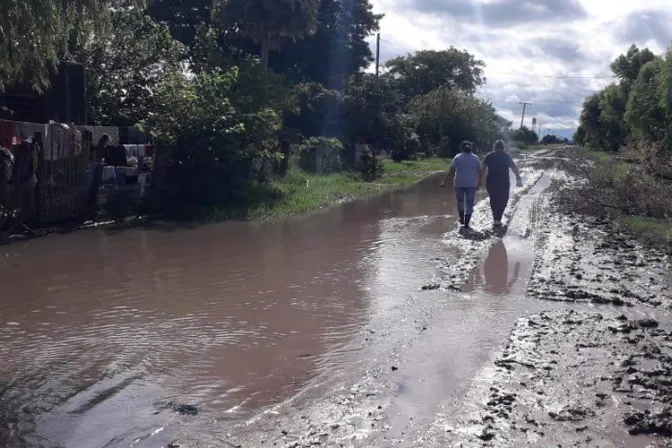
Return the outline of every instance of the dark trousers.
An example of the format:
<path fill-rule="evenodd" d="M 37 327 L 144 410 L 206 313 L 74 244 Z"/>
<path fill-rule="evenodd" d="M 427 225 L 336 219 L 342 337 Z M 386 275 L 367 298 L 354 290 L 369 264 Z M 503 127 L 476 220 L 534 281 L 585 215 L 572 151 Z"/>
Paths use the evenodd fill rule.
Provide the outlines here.
<path fill-rule="evenodd" d="M 487 184 L 486 187 L 490 200 L 490 205 L 494 221 L 501 221 L 505 210 L 508 204 L 509 198 L 510 185 L 508 184 Z"/>

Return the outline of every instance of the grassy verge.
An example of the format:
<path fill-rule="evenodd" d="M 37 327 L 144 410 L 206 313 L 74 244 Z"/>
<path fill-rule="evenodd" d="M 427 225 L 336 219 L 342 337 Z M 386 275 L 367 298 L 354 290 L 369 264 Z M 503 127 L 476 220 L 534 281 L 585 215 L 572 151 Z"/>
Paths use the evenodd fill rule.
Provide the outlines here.
<path fill-rule="evenodd" d="M 595 164 L 589 172 L 583 198 L 598 198 L 599 200 L 590 202 L 593 212 L 600 211 L 600 203 L 609 204 L 606 210 L 618 225 L 619 229 L 635 238 L 644 244 L 668 250 L 672 249 L 672 223 L 662 219 L 649 218 L 648 216 L 668 216 L 672 210 L 672 203 L 669 197 L 669 185 L 664 181 L 652 175 L 636 163 L 630 163 L 617 155 L 590 149 L 582 149 L 581 153 Z"/>
<path fill-rule="evenodd" d="M 661 220 L 656 220 L 648 218 L 635 216 L 621 216 L 618 220 L 619 227 L 627 233 L 633 236 L 642 242 L 660 248 L 666 247 L 672 249 L 672 223 Z"/>
<path fill-rule="evenodd" d="M 218 221 L 230 219 L 273 219 L 297 214 L 353 199 L 369 197 L 389 191 L 404 188 L 435 172 L 448 170 L 449 161 L 438 158 L 431 158 L 426 160 L 402 162 L 384 161 L 385 175 L 375 182 L 364 182 L 358 173 L 346 172 L 323 175 L 310 174 L 294 168 L 284 178 L 273 180 L 269 186 L 258 186 L 250 188 L 246 196 L 236 203 L 212 207 L 205 211 L 203 218 L 207 221 Z"/>

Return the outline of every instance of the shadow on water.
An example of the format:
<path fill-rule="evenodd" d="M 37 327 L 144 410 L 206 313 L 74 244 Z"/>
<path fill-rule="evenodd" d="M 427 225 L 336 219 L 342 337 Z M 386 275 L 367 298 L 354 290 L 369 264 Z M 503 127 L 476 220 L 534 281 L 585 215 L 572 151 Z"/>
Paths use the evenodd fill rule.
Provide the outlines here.
<path fill-rule="evenodd" d="M 406 191 L 380 196 L 281 221 L 260 223 L 233 222 L 184 228 L 131 228 L 118 233 L 97 229 L 27 241 L 4 247 L 0 255 L 0 282 L 3 286 L 0 326 L 0 441 L 8 446 L 65 446 L 72 448 L 99 446 L 156 446 L 168 444 L 185 419 L 170 410 L 169 402 L 195 405 L 201 412 L 189 421 L 235 421 L 249 417 L 260 408 L 285 400 L 322 372 L 339 372 L 350 368 L 352 338 L 380 307 L 393 306 L 399 291 L 416 290 L 433 266 L 432 254 L 439 250 L 439 237 L 453 226 L 454 199 L 438 187 L 436 179 L 429 179 Z"/>

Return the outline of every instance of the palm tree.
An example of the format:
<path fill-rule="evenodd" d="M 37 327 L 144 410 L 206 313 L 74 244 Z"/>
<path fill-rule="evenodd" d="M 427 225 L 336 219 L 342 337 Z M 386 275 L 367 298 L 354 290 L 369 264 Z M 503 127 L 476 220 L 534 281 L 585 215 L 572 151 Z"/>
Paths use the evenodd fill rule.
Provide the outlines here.
<path fill-rule="evenodd" d="M 261 51 L 261 64 L 264 70 L 268 70 L 269 51 L 278 47 L 283 38 L 300 39 L 315 32 L 317 25 L 319 0 L 220 0 L 218 7 L 218 16 L 220 21 L 224 26 L 231 27 L 260 45 Z"/>

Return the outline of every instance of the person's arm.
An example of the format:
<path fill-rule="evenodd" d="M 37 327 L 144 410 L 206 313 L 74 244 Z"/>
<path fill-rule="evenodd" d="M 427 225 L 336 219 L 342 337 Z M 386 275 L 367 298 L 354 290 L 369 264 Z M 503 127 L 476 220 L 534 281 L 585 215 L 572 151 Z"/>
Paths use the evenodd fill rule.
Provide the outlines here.
<path fill-rule="evenodd" d="M 445 187 L 446 184 L 451 177 L 454 177 L 456 166 L 456 161 L 457 155 L 452 161 L 448 172 L 442 183 L 440 184 L 441 188 Z"/>
<path fill-rule="evenodd" d="M 479 165 L 477 174 L 478 178 L 477 188 L 481 188 L 484 177 L 483 176 L 484 164 L 479 161 Z"/>
<path fill-rule="evenodd" d="M 509 154 L 510 162 L 510 167 L 516 177 L 516 179 L 518 186 L 522 186 L 522 181 L 519 170 L 512 157 Z"/>
<path fill-rule="evenodd" d="M 481 170 L 479 184 L 480 186 L 484 180 L 487 179 L 488 166 L 489 160 L 489 155 L 486 155 L 481 167 Z"/>

